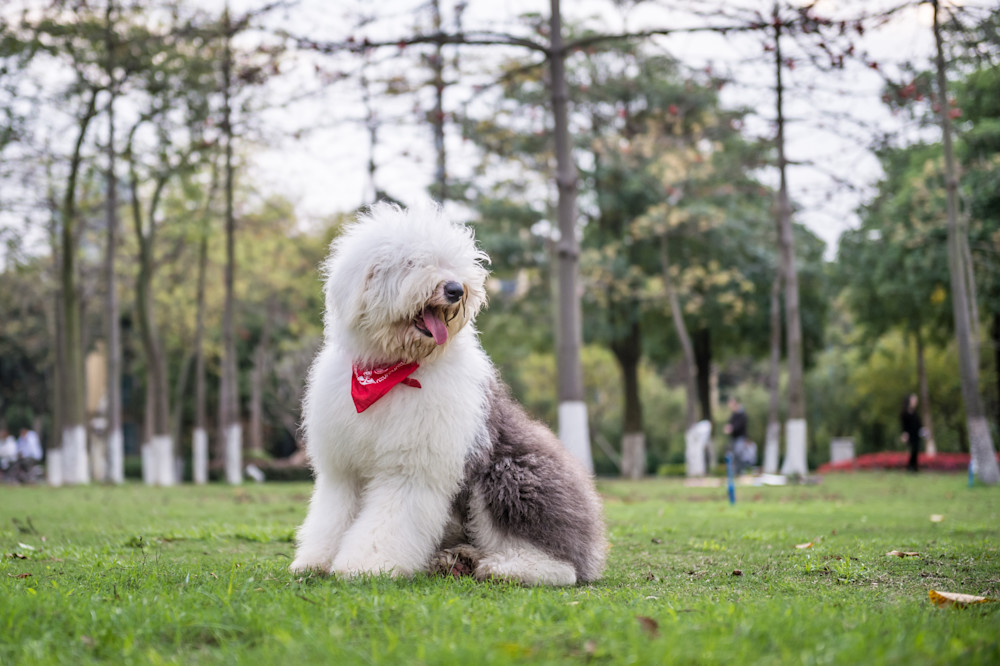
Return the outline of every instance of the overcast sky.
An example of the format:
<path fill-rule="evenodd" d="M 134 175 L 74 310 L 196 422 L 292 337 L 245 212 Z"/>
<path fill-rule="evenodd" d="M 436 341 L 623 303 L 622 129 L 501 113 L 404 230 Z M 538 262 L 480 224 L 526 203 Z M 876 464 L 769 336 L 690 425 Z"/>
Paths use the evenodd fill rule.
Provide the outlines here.
<path fill-rule="evenodd" d="M 929 4 L 901 11 L 891 23 L 856 38 L 857 52 L 867 55 L 862 61 L 879 63 L 879 73 L 857 61 L 842 73 L 822 76 L 806 65 L 787 72 L 788 157 L 794 164 L 789 175 L 791 194 L 800 208 L 796 216 L 830 245 L 829 257 L 840 233 L 857 223 L 855 210 L 872 192 L 881 172 L 868 149 L 876 131 L 913 133 L 905 118 L 891 116 L 880 100 L 883 83 L 881 72 L 895 73 L 902 62 L 927 67 L 933 48 Z M 259 126 L 260 142 L 251 148 L 252 168 L 245 181 L 263 194 L 280 194 L 292 199 L 304 224 L 365 204 L 370 196 L 367 168 L 369 152 L 357 57 L 293 53 L 286 57 L 283 75 L 267 88 L 264 102 L 274 107 Z M 747 130 L 761 137 L 773 137 L 774 100 L 773 73 L 760 35 L 676 34 L 651 41 L 651 47 L 674 56 L 695 70 L 711 67 L 714 73 L 729 74 L 735 82 L 721 90 L 724 105 L 750 107 L 756 113 Z M 267 18 L 266 28 L 280 27 L 318 41 L 339 41 L 350 37 L 392 40 L 430 29 L 429 0 L 301 0 Z M 426 87 L 417 94 L 378 99 L 374 105 L 380 120 L 376 178 L 378 187 L 409 204 L 426 198 L 435 165 L 431 128 L 417 118 L 431 106 L 431 90 Z M 721 18 L 699 18 L 688 10 L 713 6 L 708 1 L 618 2 L 611 0 L 563 0 L 564 21 L 610 31 L 701 25 Z M 461 22 L 466 31 L 485 30 L 532 36 L 520 16 L 532 12 L 547 18 L 549 0 L 467 0 Z M 456 111 L 474 94 L 473 86 L 493 81 L 502 59 L 518 52 L 494 46 L 462 49 L 460 84 L 447 88 L 446 111 Z M 431 74 L 419 65 L 418 48 L 412 47 L 400 56 L 395 48 L 379 52 L 370 70 L 373 80 L 387 73 L 404 75 L 412 81 L 427 81 Z M 852 1 L 820 0 L 816 12 L 838 19 L 897 5 L 892 0 Z M 447 142 L 450 175 L 465 176 L 478 161 L 470 146 L 463 143 L 454 128 L 449 128 Z M 767 15 L 770 0 L 721 0 L 717 4 L 728 9 L 755 9 Z M 456 0 L 441 0 L 445 29 L 454 29 Z M 236 12 L 265 4 L 264 0 L 231 0 Z M 340 84 L 324 85 L 321 71 L 348 75 Z M 222 10 L 223 0 L 203 0 L 198 6 Z M 366 14 L 373 19 L 363 29 L 357 25 Z M 996 3 L 974 0 L 977 6 L 996 7 Z M 773 185 L 775 173 L 760 174 Z M 787 43 L 788 56 L 795 57 L 794 47 Z"/>

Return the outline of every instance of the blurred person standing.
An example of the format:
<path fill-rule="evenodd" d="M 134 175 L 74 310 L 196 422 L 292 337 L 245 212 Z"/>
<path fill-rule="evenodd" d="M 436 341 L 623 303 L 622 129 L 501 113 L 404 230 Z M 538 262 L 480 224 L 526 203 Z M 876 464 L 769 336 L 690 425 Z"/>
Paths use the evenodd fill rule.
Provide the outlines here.
<path fill-rule="evenodd" d="M 900 416 L 902 434 L 900 440 L 909 446 L 910 455 L 906 470 L 914 472 L 918 472 L 918 456 L 922 431 L 922 423 L 917 409 L 918 403 L 918 397 L 915 393 L 911 393 L 905 398 Z"/>
<path fill-rule="evenodd" d="M 724 427 L 724 432 L 729 435 L 731 439 L 730 452 L 733 458 L 734 473 L 739 474 L 744 469 L 749 469 L 756 461 L 756 446 L 751 444 L 747 438 L 748 418 L 744 407 L 737 397 L 729 397 L 728 404 L 731 414 L 729 421 Z"/>

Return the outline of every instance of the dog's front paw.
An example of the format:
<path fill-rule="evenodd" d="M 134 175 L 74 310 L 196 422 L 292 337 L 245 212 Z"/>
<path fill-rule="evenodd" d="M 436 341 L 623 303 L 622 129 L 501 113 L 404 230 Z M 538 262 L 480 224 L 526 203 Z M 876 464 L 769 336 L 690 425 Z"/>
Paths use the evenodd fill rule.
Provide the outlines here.
<path fill-rule="evenodd" d="M 325 573 L 329 572 L 330 566 L 329 560 L 323 560 L 297 556 L 288 569 L 293 573 L 307 573 L 314 572 Z"/>
<path fill-rule="evenodd" d="M 346 578 L 353 578 L 371 575 L 388 575 L 392 577 L 406 576 L 412 573 L 399 566 L 398 564 L 376 556 L 363 558 L 351 557 L 338 557 L 334 561 L 329 573 Z"/>
<path fill-rule="evenodd" d="M 457 577 L 474 575 L 478 565 L 483 556 L 482 552 L 467 543 L 440 551 L 430 558 L 428 565 L 428 572 L 432 574 Z"/>

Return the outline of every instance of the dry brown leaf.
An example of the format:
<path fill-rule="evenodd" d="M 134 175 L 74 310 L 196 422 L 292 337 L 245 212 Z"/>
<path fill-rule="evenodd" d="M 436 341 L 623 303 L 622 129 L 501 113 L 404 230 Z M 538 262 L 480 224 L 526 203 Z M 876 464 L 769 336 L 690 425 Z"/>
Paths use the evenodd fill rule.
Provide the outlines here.
<path fill-rule="evenodd" d="M 31 573 L 23 573 L 15 575 L 7 574 L 10 576 L 16 579 L 23 579 L 29 577 L 33 576 L 32 575 Z"/>
<path fill-rule="evenodd" d="M 743 574 L 742 570 L 736 569 L 737 570 L 733 570 L 732 575 L 735 576 L 742 576 Z"/>
<path fill-rule="evenodd" d="M 944 516 L 940 514 L 932 514 L 930 517 L 930 521 L 935 523 L 944 521 Z"/>
<path fill-rule="evenodd" d="M 657 621 L 647 616 L 636 616 L 636 618 L 639 622 L 643 630 L 647 633 L 650 638 L 655 638 L 659 636 L 659 626 Z"/>
<path fill-rule="evenodd" d="M 801 549 L 805 549 L 813 547 L 813 542 L 806 542 L 808 543 L 798 544 L 794 548 Z"/>
<path fill-rule="evenodd" d="M 910 557 L 919 557 L 920 553 L 916 552 L 892 550 L 892 551 L 886 553 L 887 556 L 893 556 L 901 558 Z"/>
<path fill-rule="evenodd" d="M 949 607 L 964 608 L 970 605 L 975 604 L 995 602 L 996 600 L 985 597 L 959 593 L 943 592 L 933 590 L 929 590 L 929 598 L 932 603 L 941 608 Z"/>

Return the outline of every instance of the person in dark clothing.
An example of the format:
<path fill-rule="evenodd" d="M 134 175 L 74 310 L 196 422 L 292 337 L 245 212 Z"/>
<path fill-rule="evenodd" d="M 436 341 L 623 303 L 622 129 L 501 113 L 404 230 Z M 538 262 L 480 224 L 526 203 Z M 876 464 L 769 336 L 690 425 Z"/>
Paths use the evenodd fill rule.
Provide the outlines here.
<path fill-rule="evenodd" d="M 744 407 L 736 397 L 731 397 L 728 402 L 728 406 L 731 412 L 730 420 L 724 427 L 724 432 L 731 437 L 731 446 L 730 451 L 733 456 L 735 474 L 745 469 L 752 467 L 756 461 L 756 448 L 747 439 L 747 431 L 748 419 Z"/>
<path fill-rule="evenodd" d="M 922 423 L 917 409 L 918 399 L 917 395 L 911 393 L 906 397 L 900 414 L 902 435 L 900 440 L 909 446 L 910 455 L 906 469 L 913 472 L 918 472 L 918 457 L 922 427 Z"/>

